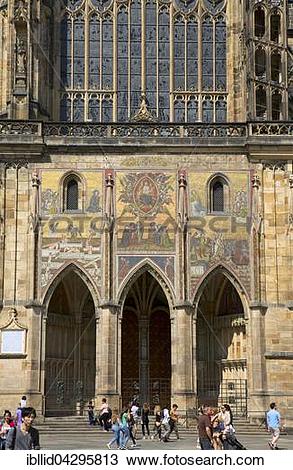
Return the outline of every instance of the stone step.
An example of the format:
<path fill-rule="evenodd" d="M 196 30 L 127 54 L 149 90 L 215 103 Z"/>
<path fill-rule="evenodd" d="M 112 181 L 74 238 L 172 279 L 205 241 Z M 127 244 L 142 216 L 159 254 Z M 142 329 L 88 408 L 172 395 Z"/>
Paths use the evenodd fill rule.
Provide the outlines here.
<path fill-rule="evenodd" d="M 87 415 L 83 416 L 70 416 L 55 418 L 57 417 L 47 417 L 43 420 L 39 419 L 36 420 L 35 425 L 39 430 L 41 434 L 60 434 L 73 435 L 82 433 L 84 435 L 90 435 L 95 434 L 101 436 L 107 434 L 98 426 L 89 426 Z M 234 418 L 234 425 L 238 435 L 248 434 L 257 435 L 266 433 L 265 427 L 254 424 L 250 424 L 246 418 Z M 183 425 L 179 425 L 180 434 L 183 436 L 197 435 L 197 429 L 193 419 L 191 426 L 187 428 Z M 150 416 L 150 430 L 152 431 L 154 427 L 154 416 Z"/>
<path fill-rule="evenodd" d="M 108 436 L 112 434 L 111 432 L 107 433 L 108 434 L 98 431 L 92 430 L 86 429 L 88 430 L 58 430 L 54 429 L 48 430 L 43 430 L 39 429 L 40 435 L 53 435 L 68 436 L 75 435 L 92 436 L 94 435 L 98 437 Z M 237 430 L 237 436 L 244 435 L 256 436 L 263 435 L 268 435 L 264 430 Z M 180 436 L 185 437 L 190 437 L 192 436 L 197 437 L 197 430 L 192 430 L 188 431 L 179 429 Z M 138 435 L 138 439 L 141 439 L 143 437 L 140 435 Z M 286 434 L 285 432 L 281 434 Z"/>

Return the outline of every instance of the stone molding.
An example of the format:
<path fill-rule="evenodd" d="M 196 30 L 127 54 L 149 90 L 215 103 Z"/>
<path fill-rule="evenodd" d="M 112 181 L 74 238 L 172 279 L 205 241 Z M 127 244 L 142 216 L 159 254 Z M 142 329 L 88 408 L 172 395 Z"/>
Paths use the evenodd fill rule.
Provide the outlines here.
<path fill-rule="evenodd" d="M 268 359 L 274 359 L 278 360 L 282 359 L 287 360 L 293 360 L 293 352 L 286 352 L 280 351 L 282 352 L 265 352 L 265 358 Z"/>

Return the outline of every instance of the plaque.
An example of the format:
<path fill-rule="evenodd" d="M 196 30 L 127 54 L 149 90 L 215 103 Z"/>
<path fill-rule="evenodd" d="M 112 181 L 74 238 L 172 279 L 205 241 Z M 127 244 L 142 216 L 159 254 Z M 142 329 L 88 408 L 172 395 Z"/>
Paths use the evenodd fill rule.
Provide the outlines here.
<path fill-rule="evenodd" d="M 2 330 L 1 335 L 1 354 L 25 354 L 25 336 L 26 330 Z"/>

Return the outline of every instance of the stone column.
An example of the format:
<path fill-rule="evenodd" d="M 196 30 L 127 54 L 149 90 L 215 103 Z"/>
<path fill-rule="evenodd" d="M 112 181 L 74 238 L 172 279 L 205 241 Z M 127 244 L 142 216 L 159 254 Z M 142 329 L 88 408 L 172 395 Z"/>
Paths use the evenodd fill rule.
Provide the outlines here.
<path fill-rule="evenodd" d="M 197 408 L 198 403 L 197 398 L 197 319 L 193 313 L 192 318 L 192 386 L 195 396 L 196 402 L 194 406 Z"/>
<path fill-rule="evenodd" d="M 100 404 L 102 398 L 106 397 L 112 410 L 120 408 L 120 374 L 119 365 L 120 361 L 119 357 L 120 353 L 118 347 L 120 335 L 119 328 L 121 324 L 119 320 L 119 307 L 115 305 L 106 304 L 99 307 L 98 315 L 96 317 L 96 391 L 95 395 L 96 399 L 96 407 Z"/>
<path fill-rule="evenodd" d="M 190 303 L 175 306 L 173 317 L 171 319 L 171 360 L 172 366 L 171 389 L 172 402 L 177 403 L 182 414 L 183 412 L 195 406 L 195 395 L 193 375 L 194 374 L 193 363 L 193 334 L 192 311 Z"/>
<path fill-rule="evenodd" d="M 42 378 L 41 370 L 42 366 L 42 344 L 43 340 L 42 309 L 41 305 L 31 305 L 26 308 L 26 323 L 28 328 L 27 337 L 27 355 L 25 363 L 25 372 L 24 370 L 26 388 L 22 391 L 27 397 L 30 404 L 32 406 L 36 409 L 38 415 L 42 414 L 43 410 L 43 401 Z"/>
<path fill-rule="evenodd" d="M 289 176 L 289 197 L 288 220 L 287 237 L 288 243 L 287 241 L 288 251 L 288 260 L 287 262 L 289 275 L 288 278 L 288 308 L 293 311 L 293 268 L 292 270 L 293 262 L 293 249 L 292 245 L 293 233 L 293 176 L 292 172 Z M 291 166 L 291 172 L 292 170 L 292 164 Z"/>
<path fill-rule="evenodd" d="M 140 403 L 149 402 L 149 318 L 146 316 L 144 316 L 139 319 L 139 399 Z"/>
<path fill-rule="evenodd" d="M 0 310 L 3 305 L 3 291 L 4 269 L 4 250 L 5 244 L 4 246 L 5 232 L 4 228 L 5 226 L 5 205 L 4 203 L 6 195 L 5 192 L 5 164 L 0 164 Z"/>
<path fill-rule="evenodd" d="M 247 347 L 248 353 L 248 395 L 249 399 L 248 406 L 248 413 L 251 418 L 263 418 L 267 405 L 264 393 L 267 387 L 266 386 L 267 379 L 266 378 L 265 349 L 265 318 L 266 306 L 255 303 L 250 305 L 250 317 L 248 329 Z"/>

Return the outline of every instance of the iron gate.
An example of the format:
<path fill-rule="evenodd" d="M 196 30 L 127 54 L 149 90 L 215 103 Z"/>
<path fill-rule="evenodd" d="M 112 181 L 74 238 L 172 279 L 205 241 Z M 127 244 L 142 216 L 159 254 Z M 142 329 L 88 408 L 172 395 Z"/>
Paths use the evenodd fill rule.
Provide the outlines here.
<path fill-rule="evenodd" d="M 217 407 L 225 403 L 229 404 L 235 417 L 247 417 L 247 379 L 236 379 L 232 380 L 226 379 L 221 381 L 200 381 L 198 384 L 198 395 L 199 405 L 206 404 Z"/>
<path fill-rule="evenodd" d="M 46 388 L 45 405 L 45 412 L 46 416 L 66 416 L 82 414 L 84 405 L 87 405 L 88 400 L 93 398 L 94 391 L 93 388 L 89 386 L 82 381 L 78 381 L 71 379 L 62 379 L 60 378 L 48 383 Z"/>
<path fill-rule="evenodd" d="M 138 379 L 128 378 L 122 380 L 122 388 L 123 406 L 135 399 L 142 405 L 143 400 L 144 402 L 144 397 L 148 397 L 146 399 L 149 403 L 152 409 L 153 407 L 158 404 L 162 407 L 170 404 L 171 390 L 171 380 L 169 379 L 154 378 L 150 379 L 149 384 L 148 390 L 144 392 L 140 389 L 140 385 Z"/>

